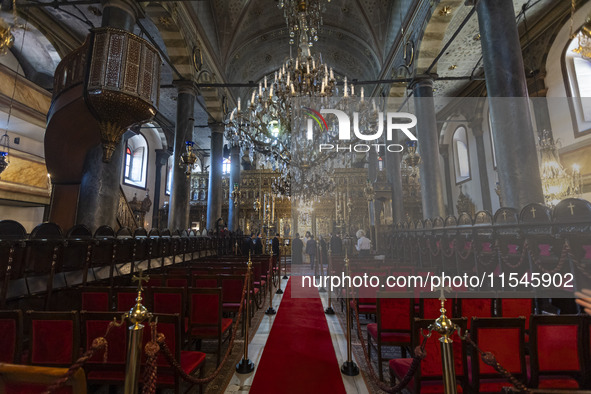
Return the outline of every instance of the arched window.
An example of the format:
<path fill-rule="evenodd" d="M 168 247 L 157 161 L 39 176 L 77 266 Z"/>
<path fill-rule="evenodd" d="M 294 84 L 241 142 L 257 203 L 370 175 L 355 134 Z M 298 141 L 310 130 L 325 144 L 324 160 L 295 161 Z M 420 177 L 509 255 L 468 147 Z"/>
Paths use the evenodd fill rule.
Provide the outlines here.
<path fill-rule="evenodd" d="M 225 174 L 229 174 L 231 170 L 231 162 L 229 158 L 225 158 L 223 161 L 223 173 Z"/>
<path fill-rule="evenodd" d="M 165 192 L 166 196 L 171 194 L 172 186 L 172 175 L 173 159 L 173 155 L 168 158 L 167 166 L 166 179 L 166 185 Z"/>
<path fill-rule="evenodd" d="M 466 127 L 460 126 L 455 131 L 453 135 L 453 143 L 454 161 L 456 180 L 456 185 L 470 179 L 470 168 L 468 146 Z"/>
<path fill-rule="evenodd" d="M 147 158 L 148 148 L 146 139 L 140 134 L 139 134 L 132 137 L 127 140 L 125 158 L 124 176 L 123 183 L 129 185 L 144 188 L 146 187 L 147 169 Z"/>
<path fill-rule="evenodd" d="M 591 61 L 581 56 L 580 51 L 580 40 L 582 34 L 580 30 L 577 35 L 572 39 L 567 47 L 564 58 L 567 74 L 567 90 L 573 98 L 570 111 L 574 112 L 573 117 L 573 126 L 575 126 L 575 137 L 578 133 L 591 131 Z"/>

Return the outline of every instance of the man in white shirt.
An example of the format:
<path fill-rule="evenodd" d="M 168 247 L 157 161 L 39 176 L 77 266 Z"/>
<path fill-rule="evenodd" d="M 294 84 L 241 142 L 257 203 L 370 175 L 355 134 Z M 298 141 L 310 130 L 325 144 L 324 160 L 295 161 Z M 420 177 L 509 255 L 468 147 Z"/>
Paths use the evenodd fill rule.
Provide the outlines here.
<path fill-rule="evenodd" d="M 371 241 L 366 237 L 365 238 L 365 233 L 363 230 L 359 230 L 358 232 L 357 230 L 356 236 L 358 237 L 358 241 L 356 247 L 357 251 L 358 251 L 360 256 L 369 256 L 370 252 L 371 245 Z"/>

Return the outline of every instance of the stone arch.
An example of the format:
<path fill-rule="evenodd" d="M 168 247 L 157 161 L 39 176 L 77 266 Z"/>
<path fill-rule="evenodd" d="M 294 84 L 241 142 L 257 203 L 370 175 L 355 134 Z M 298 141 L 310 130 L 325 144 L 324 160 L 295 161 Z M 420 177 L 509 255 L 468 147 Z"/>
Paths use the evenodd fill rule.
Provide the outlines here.
<path fill-rule="evenodd" d="M 158 3 L 152 2 L 145 9 L 146 15 L 152 22 L 158 30 L 164 43 L 167 54 L 172 64 L 185 80 L 193 80 L 196 72 L 192 57 L 193 51 L 189 44 L 188 37 L 184 36 L 177 22 L 168 10 Z M 173 79 L 179 79 L 176 74 Z"/>
<path fill-rule="evenodd" d="M 464 5 L 464 0 L 443 0 L 438 4 L 425 28 L 418 53 L 416 72 L 417 75 L 424 73 L 439 53 L 444 44 L 443 40 L 446 32 L 450 26 L 453 16 L 445 14 L 444 10 L 448 7 L 453 12 Z M 435 65 L 431 72 L 436 72 L 438 66 Z"/>

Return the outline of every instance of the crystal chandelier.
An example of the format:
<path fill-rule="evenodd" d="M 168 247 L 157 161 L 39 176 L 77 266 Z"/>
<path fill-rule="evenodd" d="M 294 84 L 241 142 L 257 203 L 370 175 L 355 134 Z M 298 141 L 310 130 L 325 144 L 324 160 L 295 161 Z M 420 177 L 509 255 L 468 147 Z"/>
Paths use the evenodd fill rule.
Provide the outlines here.
<path fill-rule="evenodd" d="M 549 130 L 543 130 L 539 136 L 539 145 L 541 172 L 541 179 L 545 201 L 547 205 L 553 206 L 564 198 L 576 196 L 581 193 L 581 176 L 579 166 L 575 164 L 570 175 L 563 167 L 558 156 L 556 144 Z"/>
<path fill-rule="evenodd" d="M 289 32 L 290 40 L 290 45 L 295 43 L 295 39 L 297 34 L 304 37 L 303 41 L 307 43 L 311 47 L 314 42 L 318 41 L 318 34 L 320 27 L 323 23 L 322 18 L 322 13 L 325 7 L 322 0 L 279 0 L 278 7 L 284 11 L 284 15 Z"/>

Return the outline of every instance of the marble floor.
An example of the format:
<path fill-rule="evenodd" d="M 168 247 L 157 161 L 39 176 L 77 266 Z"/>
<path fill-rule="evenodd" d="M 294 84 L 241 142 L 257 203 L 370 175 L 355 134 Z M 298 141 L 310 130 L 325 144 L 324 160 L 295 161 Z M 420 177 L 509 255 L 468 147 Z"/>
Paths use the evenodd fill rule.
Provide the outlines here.
<path fill-rule="evenodd" d="M 249 347 L 249 358 L 255 365 L 255 370 L 249 374 L 239 374 L 235 373 L 225 390 L 225 393 L 247 393 L 250 388 L 257 370 L 267 339 L 272 328 L 276 315 L 265 315 Z M 340 365 L 347 359 L 347 345 L 345 335 L 336 315 L 325 315 L 326 317 L 338 363 Z M 347 393 L 369 393 L 364 380 L 361 374 L 354 377 L 351 377 L 341 374 Z M 281 307 L 282 295 L 276 294 L 273 299 L 273 307 L 278 311 Z M 321 293 L 321 299 L 324 307 L 326 308 L 328 304 L 327 293 Z M 282 280 L 281 288 L 285 289 L 288 280 Z M 359 360 L 354 360 L 359 366 Z"/>

